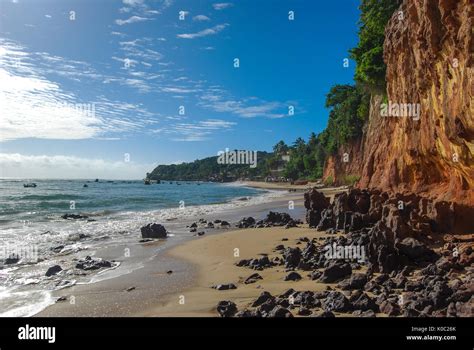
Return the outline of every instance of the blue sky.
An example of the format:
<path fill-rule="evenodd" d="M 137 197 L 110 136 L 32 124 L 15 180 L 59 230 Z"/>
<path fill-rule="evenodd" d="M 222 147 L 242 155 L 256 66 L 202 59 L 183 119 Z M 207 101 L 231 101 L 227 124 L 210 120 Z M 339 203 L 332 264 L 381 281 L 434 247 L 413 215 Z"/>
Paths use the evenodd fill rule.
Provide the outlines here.
<path fill-rule="evenodd" d="M 229 2 L 181 0 L 0 0 L 0 177 L 79 177 L 140 178 L 156 165 L 188 161 L 214 155 L 225 149 L 269 150 L 281 139 L 291 144 L 299 135 L 306 139 L 312 131 L 319 133 L 327 123 L 328 112 L 324 107 L 325 94 L 332 85 L 352 82 L 354 62 L 346 69 L 342 62 L 357 41 L 358 0 L 320 1 L 298 0 L 246 0 Z M 288 19 L 288 11 L 294 11 L 294 21 Z M 234 58 L 239 58 L 240 67 L 234 68 Z M 289 106 L 294 106 L 294 116 L 288 113 Z M 180 106 L 184 106 L 184 114 L 179 114 Z M 130 161 L 125 161 L 124 154 L 128 154 Z"/>

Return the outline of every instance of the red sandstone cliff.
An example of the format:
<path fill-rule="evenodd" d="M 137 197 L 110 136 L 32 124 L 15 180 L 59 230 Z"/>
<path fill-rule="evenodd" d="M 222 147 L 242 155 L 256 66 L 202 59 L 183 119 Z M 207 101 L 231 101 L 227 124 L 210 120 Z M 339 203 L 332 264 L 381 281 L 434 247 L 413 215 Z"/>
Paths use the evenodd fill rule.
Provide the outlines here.
<path fill-rule="evenodd" d="M 338 155 L 328 159 L 324 175 L 340 180 L 347 174 L 360 175 L 359 187 L 401 192 L 406 191 L 415 192 L 431 197 L 474 205 L 474 67 L 474 42 L 473 38 L 474 6 L 470 0 L 425 0 L 405 1 L 386 26 L 386 37 L 384 47 L 384 59 L 387 66 L 387 100 L 394 103 L 420 104 L 420 120 L 407 117 L 382 117 L 380 104 L 384 102 L 382 96 L 372 96 L 370 114 L 363 137 L 340 150 Z M 348 153 L 351 160 L 347 163 L 343 163 L 342 153 Z"/>

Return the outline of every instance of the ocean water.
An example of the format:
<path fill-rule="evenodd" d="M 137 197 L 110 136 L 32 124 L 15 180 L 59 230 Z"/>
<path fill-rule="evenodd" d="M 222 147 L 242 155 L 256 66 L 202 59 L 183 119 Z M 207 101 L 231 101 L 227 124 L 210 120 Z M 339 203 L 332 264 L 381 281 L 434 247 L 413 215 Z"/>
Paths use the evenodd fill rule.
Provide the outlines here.
<path fill-rule="evenodd" d="M 72 272 L 77 259 L 90 255 L 107 246 L 132 243 L 136 245 L 140 237 L 140 227 L 151 222 L 162 223 L 172 234 L 170 240 L 191 235 L 184 225 L 204 216 L 268 201 L 282 193 L 249 188 L 237 185 L 202 182 L 164 182 L 160 184 L 144 185 L 142 181 L 112 181 L 102 180 L 98 182 L 82 180 L 18 180 L 0 179 L 0 316 L 31 316 L 52 302 L 51 291 L 68 287 L 78 283 L 89 283 L 99 280 L 98 273 L 78 275 Z M 58 263 L 64 270 L 58 275 L 46 277 L 45 270 Z M 65 214 L 81 214 L 89 218 L 79 220 L 66 220 L 60 217 Z M 5 258 L 17 256 L 21 259 L 16 264 L 5 264 Z M 37 188 L 23 188 L 25 182 L 36 182 Z M 140 267 L 139 263 L 134 266 L 127 266 L 127 272 Z"/>

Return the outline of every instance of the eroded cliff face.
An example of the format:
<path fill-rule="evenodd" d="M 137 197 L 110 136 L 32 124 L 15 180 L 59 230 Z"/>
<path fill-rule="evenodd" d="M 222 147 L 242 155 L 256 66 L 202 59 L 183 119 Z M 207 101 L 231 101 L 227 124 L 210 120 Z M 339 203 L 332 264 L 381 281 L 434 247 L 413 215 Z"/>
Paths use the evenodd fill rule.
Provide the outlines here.
<path fill-rule="evenodd" d="M 474 26 L 474 6 L 471 0 L 419 0 L 404 2 L 387 25 L 384 49 L 384 59 L 387 66 L 387 97 L 373 95 L 371 99 L 370 117 L 362 138 L 347 146 L 336 156 L 328 160 L 324 176 L 330 174 L 339 179 L 348 173 L 361 175 L 358 186 L 362 188 L 375 188 L 395 192 L 413 192 L 441 200 L 447 200 L 474 206 L 474 76 L 473 72 L 474 52 L 473 30 Z M 344 163 L 341 154 L 346 152 L 355 154 L 350 159 L 350 164 Z M 404 108 L 406 113 L 397 113 L 397 108 Z M 383 104 L 388 105 L 388 110 L 383 111 Z"/>

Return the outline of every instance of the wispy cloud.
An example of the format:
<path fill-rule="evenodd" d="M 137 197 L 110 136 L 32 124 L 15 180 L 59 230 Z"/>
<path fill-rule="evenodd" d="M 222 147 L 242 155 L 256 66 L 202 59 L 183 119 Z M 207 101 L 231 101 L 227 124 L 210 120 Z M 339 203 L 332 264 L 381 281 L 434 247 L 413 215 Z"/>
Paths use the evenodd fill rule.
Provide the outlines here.
<path fill-rule="evenodd" d="M 213 133 L 218 132 L 222 132 L 230 130 L 236 125 L 236 123 L 218 119 L 208 119 L 206 120 L 190 123 L 175 123 L 169 128 L 154 129 L 154 133 L 167 134 L 173 141 L 182 141 L 186 142 L 203 141 L 208 140 Z"/>
<path fill-rule="evenodd" d="M 204 15 L 197 15 L 193 17 L 193 20 L 196 21 L 201 22 L 206 21 L 210 21 L 210 18 Z"/>
<path fill-rule="evenodd" d="M 288 104 L 277 101 L 267 101 L 254 97 L 250 97 L 242 99 L 235 99 L 222 89 L 217 87 L 213 88 L 211 86 L 205 93 L 201 95 L 198 104 L 201 107 L 209 109 L 219 113 L 230 113 L 243 118 L 266 117 L 264 118 L 275 119 L 288 117 Z"/>
<path fill-rule="evenodd" d="M 120 26 L 134 23 L 147 21 L 152 20 L 151 18 L 147 18 L 134 15 L 129 18 L 125 20 L 119 19 L 116 20 L 115 23 Z"/>
<path fill-rule="evenodd" d="M 123 2 L 125 5 L 132 6 L 142 5 L 144 2 L 144 0 L 123 0 Z"/>
<path fill-rule="evenodd" d="M 178 38 L 187 39 L 193 39 L 207 36 L 212 35 L 214 35 L 220 32 L 230 25 L 226 23 L 224 24 L 217 25 L 211 28 L 205 29 L 196 33 L 184 34 L 178 34 L 177 36 Z"/>
<path fill-rule="evenodd" d="M 225 9 L 233 6 L 233 3 L 226 2 L 228 3 L 215 3 L 212 5 L 215 10 L 223 10 Z"/>

